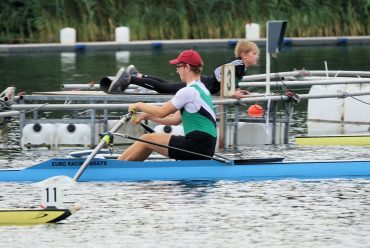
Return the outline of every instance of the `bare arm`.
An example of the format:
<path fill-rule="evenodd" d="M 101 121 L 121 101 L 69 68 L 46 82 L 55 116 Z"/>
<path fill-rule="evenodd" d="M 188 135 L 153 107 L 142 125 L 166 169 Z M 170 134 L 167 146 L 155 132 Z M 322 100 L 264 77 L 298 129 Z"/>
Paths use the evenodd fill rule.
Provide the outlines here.
<path fill-rule="evenodd" d="M 150 120 L 161 124 L 168 125 L 177 125 L 182 122 L 181 121 L 181 115 L 179 111 L 174 106 L 170 100 L 163 105 L 161 106 L 157 106 L 141 102 L 130 105 L 129 110 L 132 111 L 140 111 L 144 112 L 144 114 L 140 114 L 134 122 L 138 123 L 142 120 Z"/>
<path fill-rule="evenodd" d="M 156 117 L 162 118 L 168 116 L 168 115 L 176 112 L 177 110 L 170 100 L 161 106 L 158 106 L 140 102 L 132 104 L 129 107 L 129 111 L 133 111 L 136 112 L 140 111 L 146 113 L 151 116 Z"/>
<path fill-rule="evenodd" d="M 136 124 L 137 124 L 142 120 L 148 120 L 164 125 L 177 125 L 181 123 L 182 121 L 180 111 L 178 111 L 173 114 L 168 115 L 167 117 L 161 118 L 151 116 L 145 113 L 137 115 L 137 117 L 134 122 Z"/>

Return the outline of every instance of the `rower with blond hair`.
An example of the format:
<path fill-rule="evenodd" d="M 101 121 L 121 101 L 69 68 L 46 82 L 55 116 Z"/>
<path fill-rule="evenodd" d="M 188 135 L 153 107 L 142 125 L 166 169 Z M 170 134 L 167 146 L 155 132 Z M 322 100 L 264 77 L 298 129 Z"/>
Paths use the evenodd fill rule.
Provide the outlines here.
<path fill-rule="evenodd" d="M 107 93 L 112 93 L 123 92 L 131 83 L 157 92 L 163 94 L 175 94 L 180 89 L 186 86 L 186 83 L 182 82 L 175 82 L 173 83 L 158 77 L 144 74 L 139 72 L 134 65 L 129 65 L 126 70 L 122 67 L 119 71 L 112 82 L 107 76 L 101 80 L 101 88 L 106 90 Z M 258 62 L 260 52 L 257 44 L 251 41 L 243 40 L 239 40 L 235 46 L 234 57 L 225 64 L 233 64 L 235 67 L 235 76 L 236 80 L 235 85 L 236 91 L 235 89 L 234 97 L 241 98 L 250 93 L 248 92 L 250 91 L 239 89 L 238 84 L 242 79 L 245 74 L 248 67 L 256 65 Z M 215 69 L 213 74 L 209 76 L 201 75 L 201 80 L 209 91 L 213 94 L 219 93 L 222 74 L 222 64 Z M 110 85 L 109 89 L 106 85 Z"/>

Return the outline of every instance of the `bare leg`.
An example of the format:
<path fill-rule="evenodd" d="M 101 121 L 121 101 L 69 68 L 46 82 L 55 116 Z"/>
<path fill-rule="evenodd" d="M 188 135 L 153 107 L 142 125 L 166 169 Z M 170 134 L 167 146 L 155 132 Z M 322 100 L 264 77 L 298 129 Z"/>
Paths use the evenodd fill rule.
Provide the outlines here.
<path fill-rule="evenodd" d="M 125 150 L 118 158 L 119 160 L 138 161 L 142 161 L 149 157 L 149 156 L 153 151 L 168 157 L 168 148 L 165 148 L 150 144 L 138 141 L 136 141 L 136 142 Z M 145 134 L 140 137 L 140 139 L 160 144 L 164 145 L 168 145 L 170 140 L 171 136 L 170 134 L 160 133 L 151 133 L 149 134 Z"/>

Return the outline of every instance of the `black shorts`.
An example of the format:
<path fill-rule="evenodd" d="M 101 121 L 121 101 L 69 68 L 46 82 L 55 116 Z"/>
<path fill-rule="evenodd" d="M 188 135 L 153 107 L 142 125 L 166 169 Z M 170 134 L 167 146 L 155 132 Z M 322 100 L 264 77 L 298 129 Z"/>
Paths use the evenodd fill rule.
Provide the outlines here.
<path fill-rule="evenodd" d="M 169 142 L 169 146 L 170 146 L 197 153 L 203 154 L 212 157 L 214 153 L 216 145 L 217 138 L 204 132 L 198 131 L 194 131 L 185 136 L 178 136 L 172 135 Z M 169 148 L 169 157 L 178 160 L 202 160 L 211 159 L 205 157 Z"/>

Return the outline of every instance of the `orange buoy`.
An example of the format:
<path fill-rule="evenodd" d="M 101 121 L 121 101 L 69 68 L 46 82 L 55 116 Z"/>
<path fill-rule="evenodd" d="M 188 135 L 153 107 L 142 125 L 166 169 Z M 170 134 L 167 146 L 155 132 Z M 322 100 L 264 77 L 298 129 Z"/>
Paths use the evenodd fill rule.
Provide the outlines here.
<path fill-rule="evenodd" d="M 247 111 L 248 116 L 253 117 L 262 117 L 264 115 L 264 111 L 263 107 L 257 104 L 254 104 L 250 106 Z"/>

